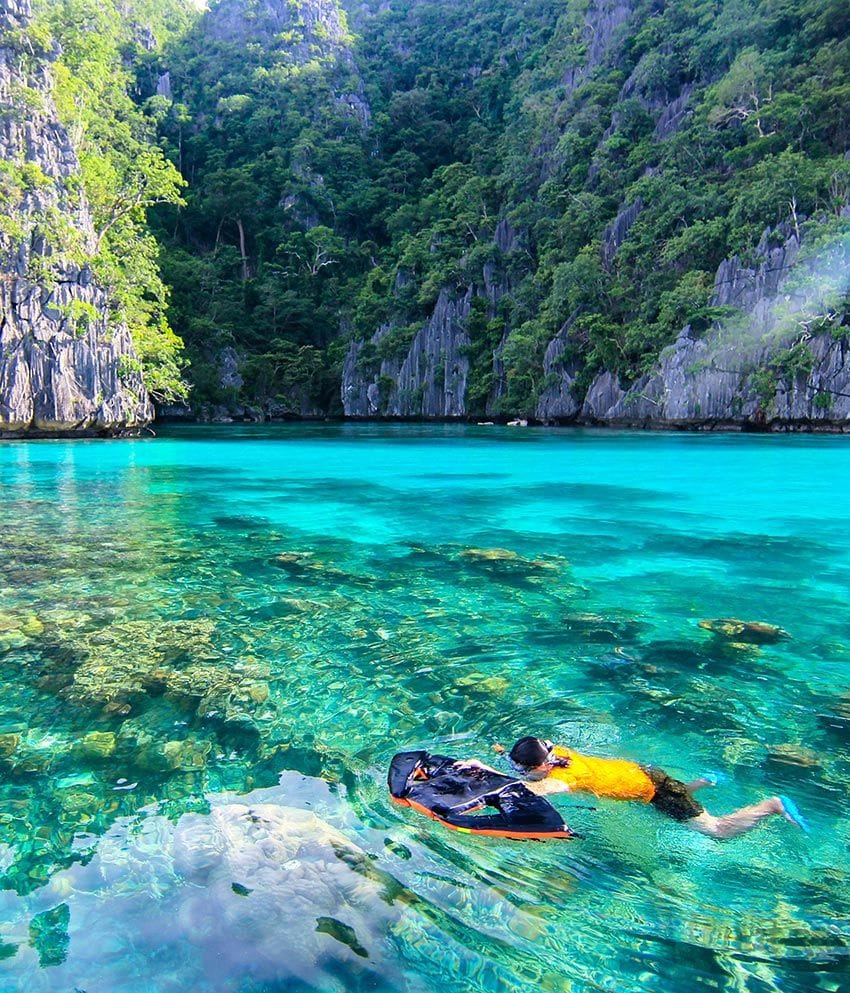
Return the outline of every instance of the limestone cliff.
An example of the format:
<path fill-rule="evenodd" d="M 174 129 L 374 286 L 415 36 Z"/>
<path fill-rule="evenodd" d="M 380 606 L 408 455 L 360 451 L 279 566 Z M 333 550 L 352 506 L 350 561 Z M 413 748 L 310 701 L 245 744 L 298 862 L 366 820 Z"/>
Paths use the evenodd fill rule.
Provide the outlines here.
<path fill-rule="evenodd" d="M 280 65 L 286 65 L 296 72 L 321 63 L 329 81 L 334 109 L 352 118 L 362 126 L 368 125 L 371 115 L 364 84 L 352 50 L 352 41 L 345 13 L 336 0 L 224 0 L 209 9 L 199 21 L 194 34 L 206 51 L 215 46 L 244 51 L 257 44 L 267 53 L 277 53 Z M 223 96 L 229 96 L 228 80 L 221 80 L 202 62 L 200 81 Z M 169 74 L 167 85 L 170 91 L 172 81 Z"/>
<path fill-rule="evenodd" d="M 801 427 L 850 431 L 850 343 L 842 314 L 830 308 L 830 297 L 839 297 L 845 274 L 850 270 L 850 245 L 840 237 L 803 257 L 797 231 L 786 227 L 766 231 L 749 266 L 736 257 L 723 262 L 717 270 L 711 304 L 729 315 L 702 335 L 685 326 L 675 343 L 664 350 L 654 371 L 627 385 L 609 370 L 597 374 L 584 396 L 577 390 L 582 364 L 571 337 L 572 319 L 548 345 L 543 362 L 547 385 L 538 402 L 535 417 L 546 423 L 610 424 L 622 426 L 788 430 Z M 347 417 L 465 417 L 465 393 L 469 372 L 465 326 L 476 291 L 494 303 L 508 288 L 492 268 L 478 291 L 473 285 L 457 298 L 444 289 L 430 320 L 419 329 L 407 353 L 374 358 L 393 329 L 391 325 L 382 326 L 370 340 L 371 353 L 361 341 L 350 345 L 343 374 L 342 397 Z"/>
<path fill-rule="evenodd" d="M 31 17 L 30 0 L 0 0 L 0 157 L 3 163 L 3 200 L 0 221 L 0 435 L 30 435 L 68 433 L 119 433 L 142 426 L 153 418 L 153 409 L 144 387 L 128 330 L 112 318 L 108 292 L 97 283 L 88 265 L 71 259 L 90 256 L 97 242 L 91 217 L 77 186 L 78 161 L 67 132 L 60 124 L 51 97 L 50 63 L 55 54 L 35 47 L 26 32 Z"/>
<path fill-rule="evenodd" d="M 470 286 L 461 297 L 454 297 L 445 287 L 441 292 L 431 318 L 418 330 L 406 354 L 386 357 L 372 363 L 364 361 L 364 342 L 352 342 L 346 357 L 342 382 L 342 401 L 346 416 L 355 417 L 379 416 L 407 417 L 458 418 L 466 415 L 465 399 L 469 360 L 463 349 L 470 344 L 465 328 L 474 291 Z M 392 325 L 384 325 L 373 335 L 370 344 L 376 348 L 393 330 Z"/>
<path fill-rule="evenodd" d="M 557 375 L 558 383 L 539 404 L 537 414 L 542 420 L 635 426 L 783 430 L 808 427 L 850 430 L 850 346 L 841 314 L 830 307 L 830 296 L 839 296 L 844 275 L 850 270 L 850 246 L 840 237 L 802 259 L 798 232 L 787 227 L 765 232 L 750 266 L 735 258 L 724 261 L 717 271 L 711 305 L 728 309 L 730 316 L 701 336 L 685 326 L 675 343 L 664 350 L 655 369 L 630 385 L 621 384 L 617 376 L 605 370 L 594 379 L 583 400 L 575 395 L 576 364 L 568 361 L 569 326 L 565 327 L 547 351 L 547 371 Z"/>

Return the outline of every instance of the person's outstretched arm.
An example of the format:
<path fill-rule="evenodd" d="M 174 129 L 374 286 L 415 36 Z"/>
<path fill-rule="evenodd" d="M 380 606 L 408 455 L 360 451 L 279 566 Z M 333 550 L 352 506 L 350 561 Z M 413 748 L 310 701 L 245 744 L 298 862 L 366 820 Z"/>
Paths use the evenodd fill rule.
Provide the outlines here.
<path fill-rule="evenodd" d="M 569 785 L 561 779 L 557 778 L 548 777 L 537 780 L 523 780 L 524 785 L 532 792 L 541 796 L 556 794 L 568 793 L 572 791 Z"/>

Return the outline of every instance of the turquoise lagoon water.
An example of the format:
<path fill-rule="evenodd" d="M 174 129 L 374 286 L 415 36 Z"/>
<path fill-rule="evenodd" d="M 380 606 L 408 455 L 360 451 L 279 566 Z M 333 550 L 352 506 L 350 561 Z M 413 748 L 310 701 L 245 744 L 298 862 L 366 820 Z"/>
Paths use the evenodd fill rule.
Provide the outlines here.
<path fill-rule="evenodd" d="M 850 987 L 847 786 L 850 769 L 849 452 L 846 438 L 658 435 L 463 427 L 359 426 L 175 429 L 137 441 L 4 443 L 0 448 L 0 593 L 0 869 L 0 989 L 89 993 L 399 991 L 836 991 Z M 711 769 L 728 776 L 704 801 L 717 814 L 775 792 L 792 794 L 812 823 L 810 837 L 777 817 L 744 838 L 721 844 L 683 829 L 643 805 L 567 797 L 557 803 L 585 841 L 522 843 L 459 836 L 388 802 L 384 773 L 393 751 L 415 747 L 493 759 L 492 744 L 536 733 L 597 753 L 654 763 L 685 779 Z M 727 616 L 779 624 L 793 637 L 761 648 L 730 643 L 698 627 L 698 620 Z"/>

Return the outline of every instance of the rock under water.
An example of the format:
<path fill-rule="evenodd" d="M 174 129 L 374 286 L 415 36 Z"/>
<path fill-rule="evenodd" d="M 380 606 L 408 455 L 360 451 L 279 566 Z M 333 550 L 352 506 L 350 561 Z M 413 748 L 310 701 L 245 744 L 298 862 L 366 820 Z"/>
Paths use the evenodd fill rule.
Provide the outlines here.
<path fill-rule="evenodd" d="M 235 991 L 270 982 L 288 990 L 336 988 L 334 981 L 344 976 L 344 989 L 398 990 L 406 987 L 393 961 L 389 932 L 400 916 L 381 872 L 373 870 L 366 854 L 312 811 L 246 798 L 246 802 L 225 802 L 206 813 L 187 813 L 175 823 L 151 811 L 142 824 L 116 823 L 100 841 L 91 861 L 60 873 L 32 899 L 32 917 L 20 919 L 13 936 L 21 938 L 15 965 L 20 976 L 27 960 L 42 983 L 45 963 L 51 966 L 49 988 L 136 991 L 156 959 L 158 976 L 168 975 L 175 989 Z"/>

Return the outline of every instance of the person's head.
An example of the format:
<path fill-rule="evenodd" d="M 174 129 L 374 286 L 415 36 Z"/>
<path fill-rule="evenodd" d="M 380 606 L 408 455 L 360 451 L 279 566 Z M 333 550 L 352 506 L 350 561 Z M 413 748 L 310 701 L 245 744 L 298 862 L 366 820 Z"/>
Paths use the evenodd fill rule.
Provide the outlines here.
<path fill-rule="evenodd" d="M 554 765 L 553 742 L 544 740 L 529 735 L 516 740 L 509 753 L 509 760 L 523 772 L 530 772 L 547 770 Z"/>

